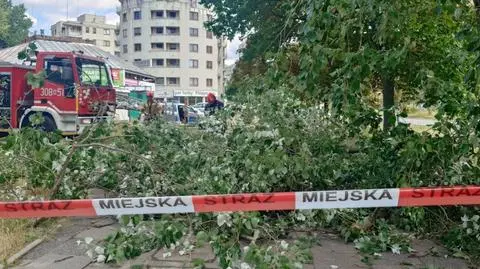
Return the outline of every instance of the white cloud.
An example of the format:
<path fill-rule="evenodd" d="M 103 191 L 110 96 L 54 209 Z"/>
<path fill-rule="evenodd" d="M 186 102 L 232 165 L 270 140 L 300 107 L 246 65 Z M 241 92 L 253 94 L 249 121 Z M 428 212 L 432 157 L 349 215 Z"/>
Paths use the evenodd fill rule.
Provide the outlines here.
<path fill-rule="evenodd" d="M 236 63 L 237 59 L 226 59 L 225 61 L 225 65 L 227 66 L 234 65 Z"/>
<path fill-rule="evenodd" d="M 73 9 L 81 8 L 80 9 L 86 8 L 93 9 L 113 9 L 120 4 L 118 0 L 59 0 L 61 1 L 56 0 L 56 4 L 63 4 L 66 6 L 67 1 L 69 1 L 69 6 Z M 18 4 L 22 3 L 30 7 L 46 7 L 44 6 L 52 7 L 54 0 L 15 0 L 13 3 Z"/>
<path fill-rule="evenodd" d="M 105 14 L 106 18 L 106 23 L 110 24 L 114 24 L 114 25 L 120 22 L 120 18 L 117 13 L 113 12 Z"/>
<path fill-rule="evenodd" d="M 25 13 L 26 17 L 27 17 L 33 22 L 33 26 L 35 26 L 37 24 L 38 20 L 33 16 L 28 13 Z"/>
<path fill-rule="evenodd" d="M 242 42 L 239 39 L 240 35 L 236 35 L 232 41 L 228 41 L 227 52 L 227 57 L 226 64 L 227 62 L 227 61 L 232 60 L 233 62 L 234 63 L 239 57 L 238 49 Z"/>

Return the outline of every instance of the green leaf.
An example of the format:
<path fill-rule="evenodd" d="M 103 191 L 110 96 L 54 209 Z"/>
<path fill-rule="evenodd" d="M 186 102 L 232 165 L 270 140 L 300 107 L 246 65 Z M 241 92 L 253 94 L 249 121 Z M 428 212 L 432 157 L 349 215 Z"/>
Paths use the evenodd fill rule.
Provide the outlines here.
<path fill-rule="evenodd" d="M 126 258 L 125 252 L 122 246 L 118 246 L 116 250 L 115 256 L 115 260 L 119 263 L 123 262 Z"/>
<path fill-rule="evenodd" d="M 28 58 L 28 54 L 27 54 L 26 50 L 23 50 L 19 52 L 17 56 L 18 59 L 21 60 L 26 60 Z"/>
<path fill-rule="evenodd" d="M 38 49 L 37 45 L 33 42 L 30 42 L 28 46 L 31 51 L 36 51 Z"/>
<path fill-rule="evenodd" d="M 208 242 L 209 238 L 208 234 L 204 231 L 199 231 L 196 236 L 197 245 L 198 244 L 203 244 Z"/>

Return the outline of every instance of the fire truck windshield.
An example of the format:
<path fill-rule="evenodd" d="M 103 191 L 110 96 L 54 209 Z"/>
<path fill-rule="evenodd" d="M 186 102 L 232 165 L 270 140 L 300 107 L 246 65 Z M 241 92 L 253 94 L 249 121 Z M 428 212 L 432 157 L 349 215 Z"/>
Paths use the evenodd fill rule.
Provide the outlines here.
<path fill-rule="evenodd" d="M 90 85 L 100 87 L 111 87 L 112 83 L 107 70 L 105 63 L 98 61 L 91 60 L 89 59 L 77 58 L 76 61 L 78 72 L 80 79 L 81 84 L 86 86 Z"/>

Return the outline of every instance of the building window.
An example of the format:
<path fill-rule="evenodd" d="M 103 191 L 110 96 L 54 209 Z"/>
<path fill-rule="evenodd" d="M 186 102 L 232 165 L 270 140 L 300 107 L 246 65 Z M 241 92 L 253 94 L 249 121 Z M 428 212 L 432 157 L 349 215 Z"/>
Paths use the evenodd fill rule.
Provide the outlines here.
<path fill-rule="evenodd" d="M 160 77 L 155 79 L 155 84 L 161 85 L 165 85 L 165 79 L 164 77 Z"/>
<path fill-rule="evenodd" d="M 196 8 L 198 4 L 198 0 L 190 0 L 190 7 L 195 8 Z"/>
<path fill-rule="evenodd" d="M 198 87 L 199 85 L 199 78 L 194 78 L 192 77 L 188 80 L 190 81 L 189 85 L 193 87 Z"/>
<path fill-rule="evenodd" d="M 110 41 L 106 41 L 106 39 L 103 43 L 105 44 L 102 44 L 106 47 L 110 47 L 111 44 Z"/>
<path fill-rule="evenodd" d="M 134 62 L 141 62 L 143 60 L 141 59 L 134 59 Z"/>
<path fill-rule="evenodd" d="M 134 30 L 134 36 L 141 36 L 141 27 L 135 27 Z"/>
<path fill-rule="evenodd" d="M 180 59 L 167 59 L 166 61 L 167 67 L 173 67 L 177 68 L 180 67 Z"/>
<path fill-rule="evenodd" d="M 134 20 L 141 20 L 141 11 L 134 11 Z"/>
<path fill-rule="evenodd" d="M 122 21 L 125 22 L 127 21 L 127 13 L 126 12 L 122 14 Z"/>
<path fill-rule="evenodd" d="M 115 51 L 114 54 L 115 56 L 120 57 L 121 55 L 122 54 L 118 51 Z"/>
<path fill-rule="evenodd" d="M 167 10 L 166 12 L 167 18 L 174 19 L 179 19 L 180 15 L 179 17 L 179 11 L 177 10 Z"/>
<path fill-rule="evenodd" d="M 180 43 L 166 43 L 167 50 L 170 51 L 180 51 Z"/>
<path fill-rule="evenodd" d="M 198 21 L 199 19 L 199 14 L 200 13 L 191 11 L 190 14 L 190 20 Z"/>
<path fill-rule="evenodd" d="M 166 27 L 166 31 L 167 35 L 180 35 L 180 28 L 178 27 Z"/>
<path fill-rule="evenodd" d="M 122 31 L 124 39 L 125 38 L 127 37 L 127 29 L 123 29 Z"/>
<path fill-rule="evenodd" d="M 89 33 L 90 32 L 90 28 L 88 27 L 86 27 L 85 30 L 86 33 Z"/>
<path fill-rule="evenodd" d="M 162 27 L 151 27 L 151 34 L 154 35 L 162 35 L 164 32 L 164 28 Z"/>
<path fill-rule="evenodd" d="M 135 45 L 134 43 L 134 51 L 137 52 L 141 51 L 142 49 L 142 47 L 140 43 L 136 43 Z"/>
<path fill-rule="evenodd" d="M 196 52 L 194 53 L 198 52 L 198 44 L 189 44 L 189 51 L 192 52 Z"/>
<path fill-rule="evenodd" d="M 206 64 L 206 68 L 209 69 L 213 69 L 213 62 L 211 61 L 207 61 Z"/>
<path fill-rule="evenodd" d="M 206 79 L 207 88 L 208 87 L 213 87 L 213 79 Z"/>
<path fill-rule="evenodd" d="M 155 67 L 163 67 L 164 65 L 164 59 L 152 59 L 152 65 Z"/>
<path fill-rule="evenodd" d="M 164 17 L 164 11 L 162 10 L 152 10 L 151 13 L 151 18 L 154 19 L 159 19 Z"/>
<path fill-rule="evenodd" d="M 198 68 L 199 64 L 199 61 L 194 59 L 190 59 L 189 62 L 189 68 Z"/>
<path fill-rule="evenodd" d="M 213 54 L 213 47 L 211 46 L 207 46 L 206 49 L 207 53 L 209 54 Z"/>
<path fill-rule="evenodd" d="M 178 77 L 167 77 L 167 85 L 172 86 L 179 86 L 180 84 L 180 78 Z"/>
<path fill-rule="evenodd" d="M 93 34 L 96 34 L 97 33 L 97 29 L 95 28 L 93 28 Z"/>
<path fill-rule="evenodd" d="M 213 16 L 211 14 L 207 14 L 207 21 L 212 21 L 213 20 Z"/>
<path fill-rule="evenodd" d="M 197 37 L 199 34 L 199 29 L 197 28 L 191 28 L 189 29 L 190 35 L 191 36 Z"/>
<path fill-rule="evenodd" d="M 128 53 L 128 45 L 123 45 L 123 53 L 125 53 L 123 54 Z"/>
<path fill-rule="evenodd" d="M 213 33 L 211 31 L 207 31 L 206 33 L 206 37 L 209 39 L 213 39 Z"/>
<path fill-rule="evenodd" d="M 164 48 L 164 43 L 151 43 L 151 48 L 154 49 L 159 49 L 163 50 Z"/>
<path fill-rule="evenodd" d="M 110 35 L 111 34 L 111 30 L 109 29 L 104 29 L 104 35 Z"/>

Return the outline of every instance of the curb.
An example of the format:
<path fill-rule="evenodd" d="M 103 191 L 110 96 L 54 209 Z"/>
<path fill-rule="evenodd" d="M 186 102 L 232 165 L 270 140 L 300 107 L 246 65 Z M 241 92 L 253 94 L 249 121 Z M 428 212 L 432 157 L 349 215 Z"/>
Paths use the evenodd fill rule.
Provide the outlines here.
<path fill-rule="evenodd" d="M 36 247 L 43 242 L 45 238 L 41 238 L 32 242 L 26 246 L 21 250 L 16 253 L 9 258 L 8 258 L 7 262 L 7 266 L 8 266 L 14 263 L 19 259 L 25 255 L 30 251 Z M 0 269 L 4 269 L 4 265 L 0 265 Z"/>

